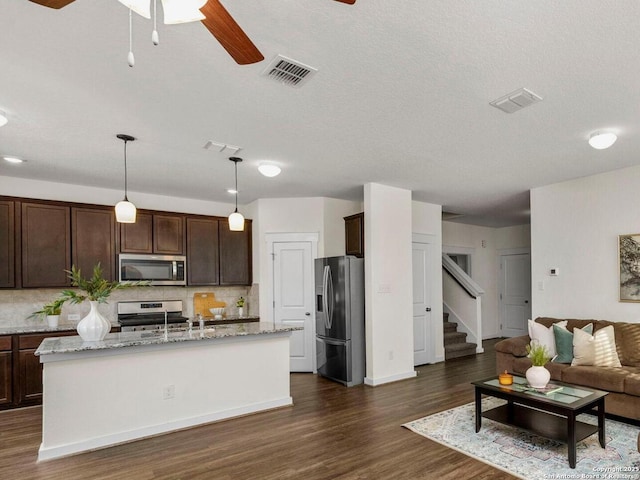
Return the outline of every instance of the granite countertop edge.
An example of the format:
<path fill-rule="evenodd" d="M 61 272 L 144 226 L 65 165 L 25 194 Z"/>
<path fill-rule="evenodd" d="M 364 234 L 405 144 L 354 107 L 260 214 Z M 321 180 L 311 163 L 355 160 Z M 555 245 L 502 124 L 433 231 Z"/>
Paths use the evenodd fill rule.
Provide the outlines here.
<path fill-rule="evenodd" d="M 265 335 L 303 330 L 303 327 L 291 326 L 275 326 L 269 322 L 252 322 L 248 323 L 236 323 L 205 328 L 201 330 L 195 327 L 191 330 L 169 331 L 166 336 L 163 330 L 153 331 L 125 332 L 108 334 L 103 341 L 87 342 L 83 341 L 79 336 L 55 337 L 48 338 L 43 341 L 35 352 L 36 356 L 99 350 L 117 349 L 137 346 L 154 345 L 183 342 L 209 340 L 232 337 L 243 337 L 257 335 Z"/>

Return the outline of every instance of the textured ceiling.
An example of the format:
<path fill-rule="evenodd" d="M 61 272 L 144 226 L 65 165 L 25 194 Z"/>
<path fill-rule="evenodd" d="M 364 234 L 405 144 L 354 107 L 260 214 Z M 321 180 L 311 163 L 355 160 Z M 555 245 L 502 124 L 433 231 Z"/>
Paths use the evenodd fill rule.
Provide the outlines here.
<path fill-rule="evenodd" d="M 202 148 L 208 140 L 241 146 L 240 204 L 259 198 L 317 196 L 362 200 L 364 183 L 375 182 L 412 190 L 414 200 L 441 204 L 446 211 L 465 214 L 455 220 L 494 227 L 528 222 L 528 189 L 638 164 L 640 89 L 640 3 L 636 0 L 501 0 L 405 0 L 401 1 L 359 0 L 352 6 L 329 0 L 225 0 L 224 4 L 266 58 L 262 63 L 239 67 L 200 23 L 159 27 L 160 46 L 150 44 L 152 22 L 134 14 L 135 68 L 128 68 L 128 10 L 115 0 L 79 0 L 58 11 L 24 1 L 0 0 L 0 109 L 7 112 L 11 122 L 0 130 L 0 154 L 24 157 L 28 163 L 16 166 L 0 162 L 1 175 L 122 189 L 122 144 L 114 135 L 125 132 L 138 138 L 128 149 L 130 191 L 230 202 L 226 189 L 233 185 L 233 166 L 226 154 Z M 301 88 L 286 87 L 260 75 L 278 53 L 319 69 L 317 74 Z M 509 115 L 489 106 L 490 101 L 523 86 L 544 98 L 543 102 Z M 586 144 L 589 133 L 605 127 L 618 132 L 619 140 L 610 150 L 596 151 Z M 281 165 L 283 173 L 272 180 L 261 176 L 255 167 L 266 159 Z"/>

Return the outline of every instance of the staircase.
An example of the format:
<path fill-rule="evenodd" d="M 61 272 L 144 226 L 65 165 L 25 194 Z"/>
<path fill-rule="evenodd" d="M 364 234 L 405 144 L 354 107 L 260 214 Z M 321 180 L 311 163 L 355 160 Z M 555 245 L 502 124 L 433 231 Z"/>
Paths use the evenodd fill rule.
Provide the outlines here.
<path fill-rule="evenodd" d="M 467 333 L 462 333 L 457 331 L 457 323 L 448 321 L 449 314 L 444 312 L 443 317 L 444 346 L 445 354 L 445 361 L 457 358 L 469 356 L 476 354 L 476 345 L 471 343 L 466 342 Z"/>

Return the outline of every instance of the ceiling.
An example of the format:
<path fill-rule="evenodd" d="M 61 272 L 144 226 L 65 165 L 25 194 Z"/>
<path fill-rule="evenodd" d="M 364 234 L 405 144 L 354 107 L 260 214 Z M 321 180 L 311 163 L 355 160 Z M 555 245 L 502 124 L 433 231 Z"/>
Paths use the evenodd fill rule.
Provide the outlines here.
<path fill-rule="evenodd" d="M 329 0 L 223 0 L 224 5 L 264 55 L 262 63 L 238 66 L 200 22 L 167 26 L 159 22 L 160 46 L 151 45 L 152 21 L 133 14 L 135 68 L 128 67 L 128 9 L 115 0 L 79 0 L 58 11 L 25 1 L 3 1 L 0 23 L 0 109 L 9 115 L 9 123 L 0 129 L 0 155 L 15 155 L 28 160 L 19 166 L 0 161 L 0 175 L 123 189 L 123 144 L 115 135 L 124 132 L 139 138 L 128 146 L 129 192 L 144 192 L 232 203 L 226 189 L 233 186 L 233 164 L 227 160 L 229 153 L 203 148 L 208 140 L 240 146 L 239 184 L 241 205 L 261 198 L 322 196 L 362 201 L 364 183 L 375 182 L 411 190 L 414 200 L 440 204 L 445 211 L 461 214 L 455 221 L 496 227 L 528 223 L 528 191 L 532 188 L 638 164 L 640 148 L 640 3 L 636 0 L 476 0 L 359 0 L 352 6 Z M 262 76 L 265 67 L 279 53 L 319 70 L 302 88 L 286 86 Z M 510 115 L 491 107 L 488 102 L 525 86 L 544 100 Z M 618 142 L 608 150 L 594 150 L 586 143 L 591 131 L 605 128 L 619 133 Z M 261 161 L 273 161 L 284 169 L 278 178 L 264 178 L 255 169 Z"/>

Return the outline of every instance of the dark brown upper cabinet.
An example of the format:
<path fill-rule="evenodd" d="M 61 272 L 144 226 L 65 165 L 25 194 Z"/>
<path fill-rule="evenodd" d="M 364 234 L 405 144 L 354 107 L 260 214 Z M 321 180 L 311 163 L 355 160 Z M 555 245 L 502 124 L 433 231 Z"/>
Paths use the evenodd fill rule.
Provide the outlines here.
<path fill-rule="evenodd" d="M 103 272 L 103 277 L 109 281 L 116 281 L 116 225 L 113 207 L 102 208 L 94 207 L 71 207 L 72 242 L 72 263 L 81 270 L 84 277 L 90 277 L 96 264 L 100 262 Z"/>
<path fill-rule="evenodd" d="M 220 263 L 218 234 L 220 225 L 218 219 L 205 217 L 187 217 L 186 222 L 187 258 L 187 285 L 219 285 L 219 267 Z"/>
<path fill-rule="evenodd" d="M 70 284 L 66 271 L 71 267 L 70 228 L 70 211 L 69 206 L 23 202 L 21 208 L 21 231 L 22 287 L 64 287 Z"/>
<path fill-rule="evenodd" d="M 359 213 L 351 216 L 344 217 L 345 225 L 345 245 L 346 255 L 352 255 L 358 257 L 364 257 L 365 248 L 364 237 L 364 213 Z"/>
<path fill-rule="evenodd" d="M 135 224 L 120 224 L 120 253 L 150 253 L 173 255 L 184 255 L 184 215 L 156 214 L 138 212 Z"/>
<path fill-rule="evenodd" d="M 185 254 L 184 245 L 184 238 L 185 234 L 184 225 L 184 216 L 175 215 L 153 214 L 153 253 L 179 255 Z"/>
<path fill-rule="evenodd" d="M 12 288 L 16 286 L 15 281 L 15 205 L 13 201 L 0 201 L 0 288 Z"/>
<path fill-rule="evenodd" d="M 239 232 L 229 231 L 228 221 L 225 219 L 220 221 L 219 235 L 220 253 L 220 285 L 251 285 L 252 279 L 252 222 L 246 219 L 244 231 Z"/>
<path fill-rule="evenodd" d="M 119 224 L 120 228 L 120 253 L 153 253 L 153 218 L 152 214 L 138 211 L 136 217 L 136 223 L 123 223 Z"/>

